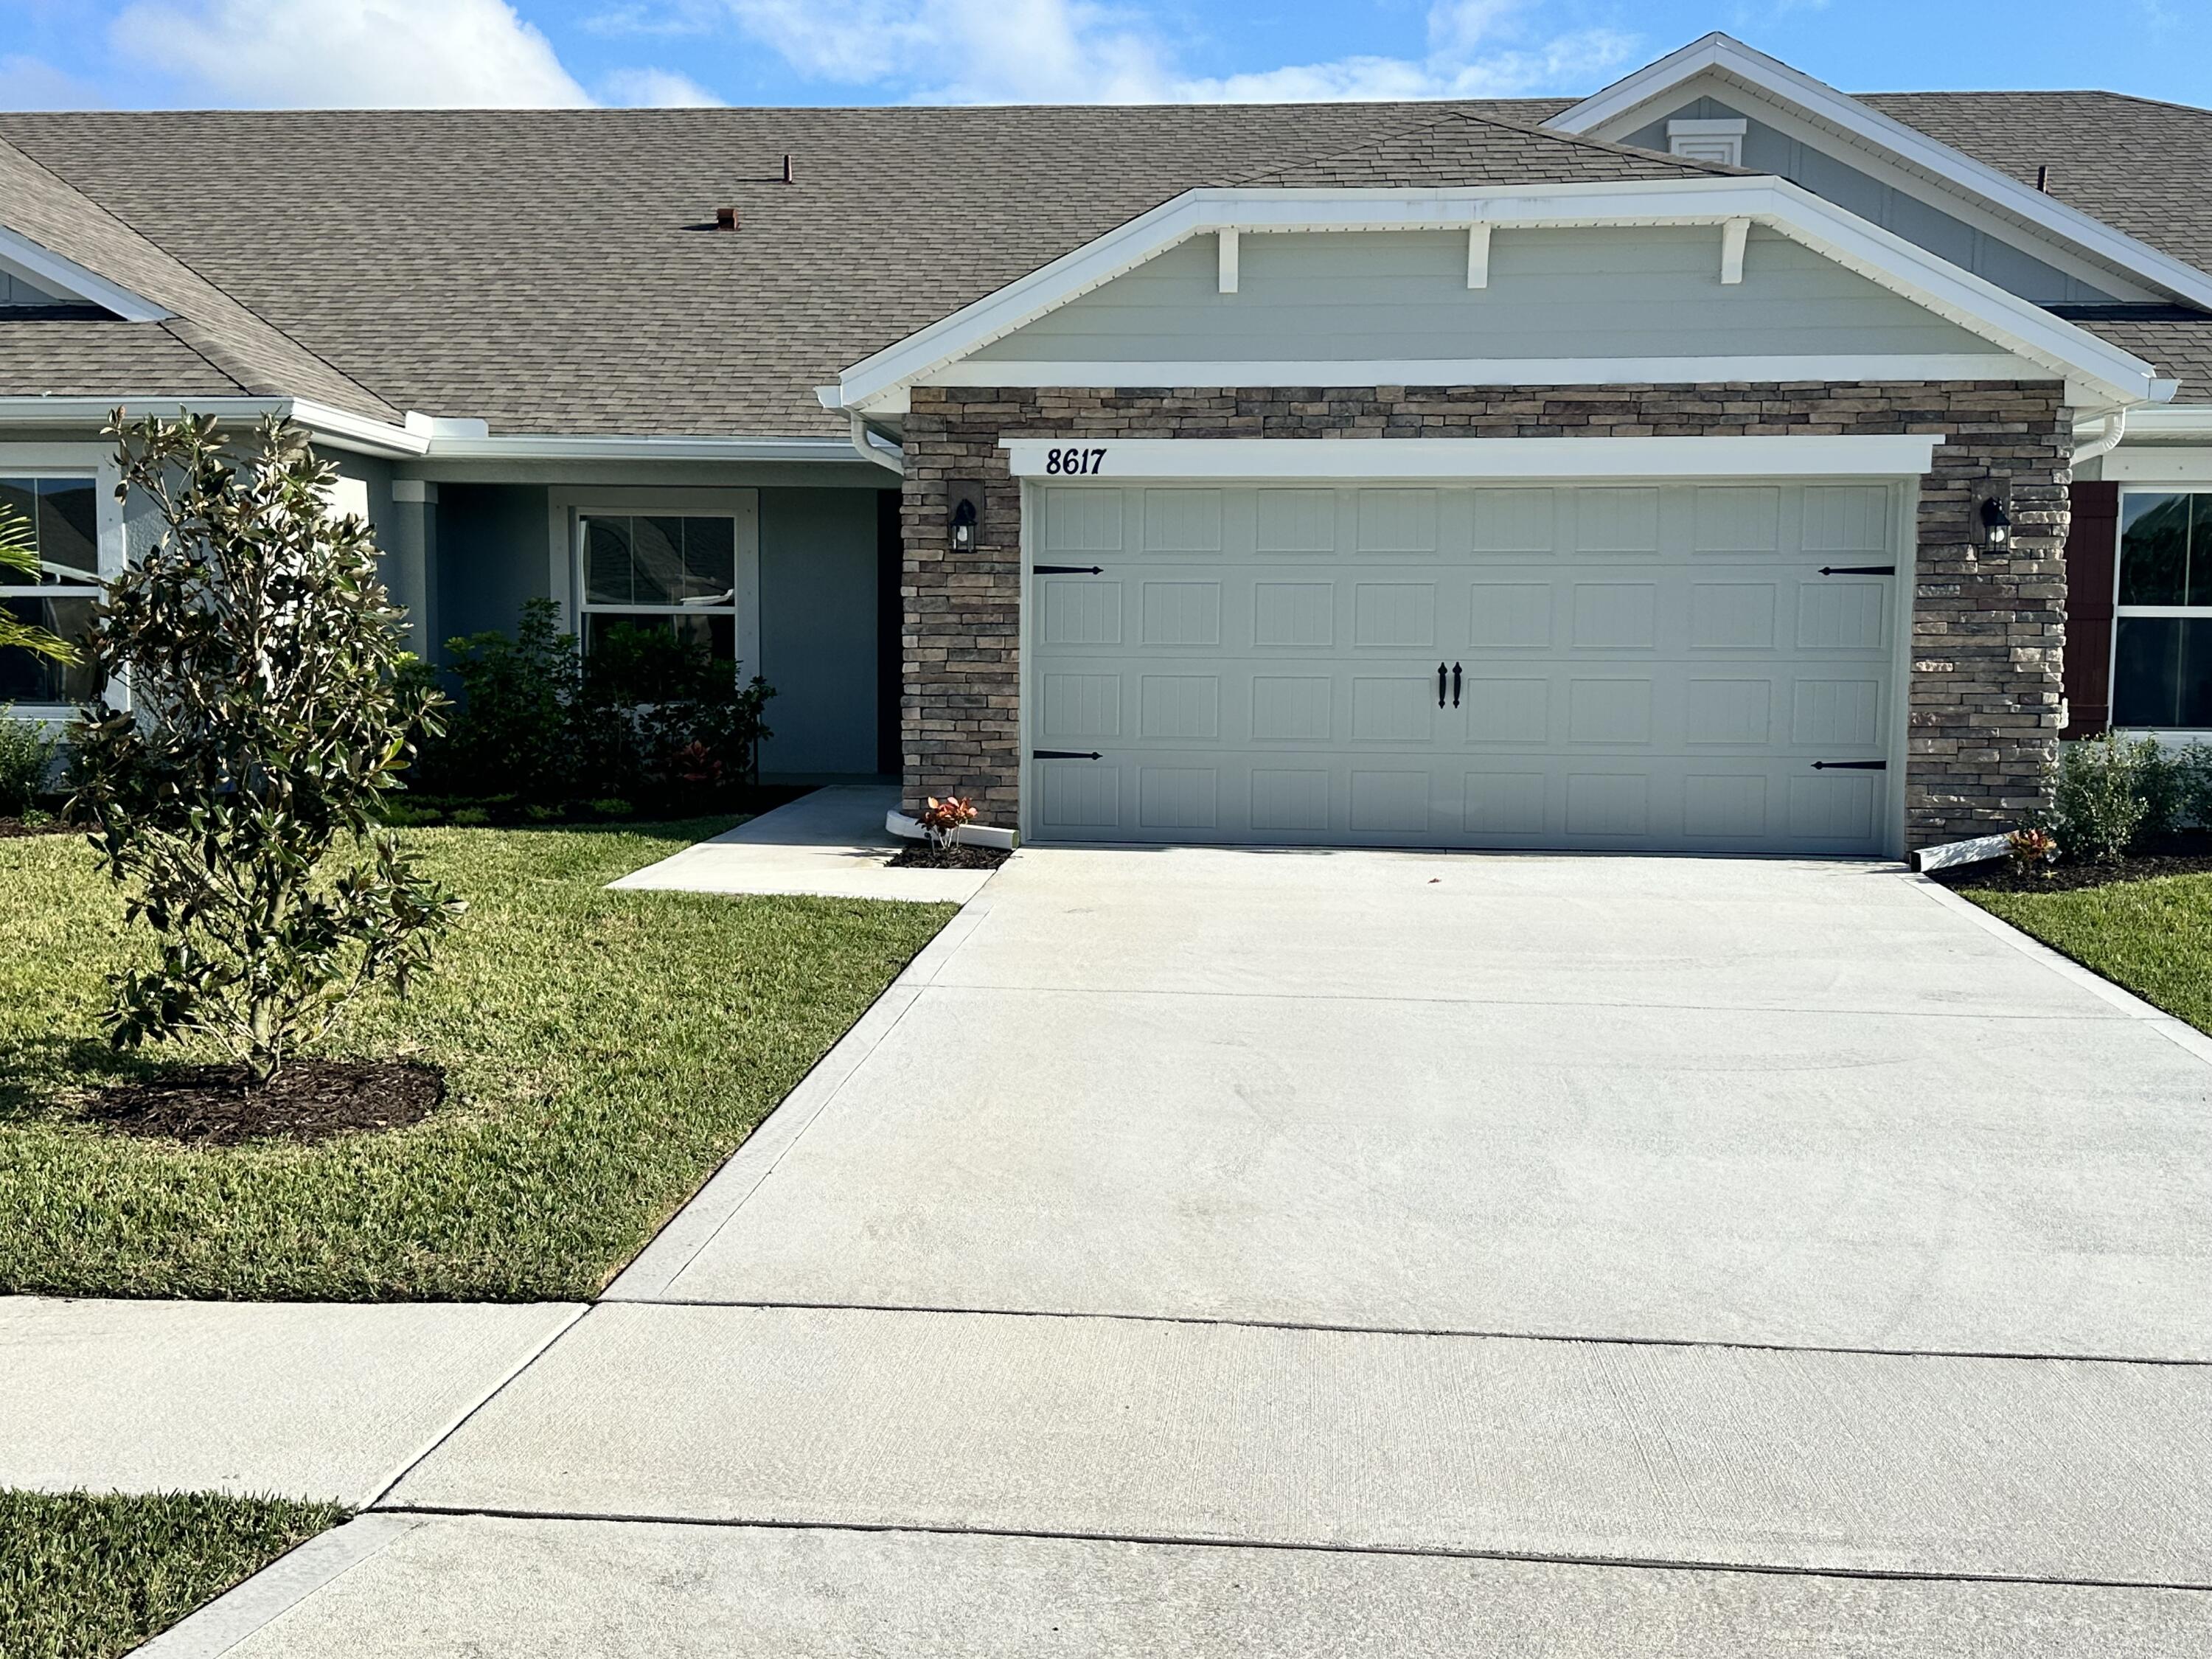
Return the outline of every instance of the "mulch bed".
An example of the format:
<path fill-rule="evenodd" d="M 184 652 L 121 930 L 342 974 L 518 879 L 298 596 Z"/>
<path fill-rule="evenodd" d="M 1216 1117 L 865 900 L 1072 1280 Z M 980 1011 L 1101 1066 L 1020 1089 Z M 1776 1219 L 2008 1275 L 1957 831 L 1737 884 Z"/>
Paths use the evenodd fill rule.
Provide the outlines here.
<path fill-rule="evenodd" d="M 349 1133 L 401 1127 L 423 1119 L 446 1095 L 443 1071 L 414 1060 L 299 1060 L 292 1061 L 265 1090 L 251 1089 L 246 1067 L 231 1064 L 182 1068 L 150 1079 L 109 1086 L 96 1093 L 86 1114 L 115 1132 L 206 1146 L 232 1146 L 254 1140 L 281 1139 L 311 1144 Z"/>
<path fill-rule="evenodd" d="M 0 817 L 0 839 L 79 833 L 82 826 L 63 821 L 58 817 L 50 817 L 36 823 L 27 823 L 20 817 Z"/>
<path fill-rule="evenodd" d="M 890 867 L 969 870 L 997 868 L 1011 855 L 1006 849 L 957 843 L 940 849 L 923 842 L 913 842 L 902 848 L 889 862 Z"/>
<path fill-rule="evenodd" d="M 1932 878 L 1952 889 L 1969 888 L 2004 892 L 2052 892 L 2092 889 L 2112 884 L 2174 876 L 2212 873 L 2212 834 L 2197 831 L 2147 838 L 2134 853 L 2116 863 L 2063 860 L 2037 873 L 2022 874 L 2006 859 L 1930 872 Z"/>

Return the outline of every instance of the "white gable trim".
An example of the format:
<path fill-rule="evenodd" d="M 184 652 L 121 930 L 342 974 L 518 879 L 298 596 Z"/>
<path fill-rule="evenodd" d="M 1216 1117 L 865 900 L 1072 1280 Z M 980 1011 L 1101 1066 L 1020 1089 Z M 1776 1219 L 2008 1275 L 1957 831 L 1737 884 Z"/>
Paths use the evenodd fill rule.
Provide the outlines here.
<path fill-rule="evenodd" d="M 2068 242 L 2177 298 L 2212 307 L 2212 276 L 2034 189 L 1727 35 L 1716 32 L 1657 60 L 1553 118 L 1547 125 L 1578 135 L 1614 130 L 1646 106 L 1708 70 L 1756 91 L 1862 144 L 1871 147 L 2000 208 L 2005 214 Z"/>
<path fill-rule="evenodd" d="M 173 313 L 5 226 L 0 226 L 0 268 L 39 289 L 108 310 L 126 321 L 141 323 L 164 320 Z"/>
<path fill-rule="evenodd" d="M 1679 385 L 1808 380 L 2008 380 L 2047 377 L 2050 371 L 2008 353 L 1948 353 L 1591 358 L 1390 359 L 1046 361 L 955 361 L 927 374 L 918 383 L 933 386 L 1038 388 L 1082 386 L 1498 386 Z"/>
<path fill-rule="evenodd" d="M 1402 480 L 1760 477 L 1917 477 L 1929 471 L 1942 435 L 1808 435 L 1792 436 L 1673 436 L 1492 439 L 1475 443 L 1455 439 L 1102 439 L 1095 435 L 1003 440 L 1014 477 L 1102 479 L 1340 478 Z"/>
<path fill-rule="evenodd" d="M 2155 400 L 2152 367 L 2114 345 L 1794 185 L 1773 178 L 1717 176 L 1577 185 L 1388 190 L 1212 188 L 1188 191 L 850 367 L 821 399 L 830 409 L 879 408 L 949 364 L 1190 238 L 1228 229 L 1247 232 L 1455 229 L 1486 222 L 1503 234 L 1522 227 L 1711 225 L 1716 228 L 1740 218 L 1771 228 L 2068 382 L 2069 402 L 2089 412 Z"/>

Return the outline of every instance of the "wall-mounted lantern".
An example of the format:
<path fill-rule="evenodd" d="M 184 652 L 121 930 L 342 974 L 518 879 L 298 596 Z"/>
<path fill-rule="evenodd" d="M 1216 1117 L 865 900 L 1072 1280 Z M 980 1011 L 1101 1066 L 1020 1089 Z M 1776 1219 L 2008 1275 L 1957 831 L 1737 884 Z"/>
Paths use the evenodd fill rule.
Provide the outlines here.
<path fill-rule="evenodd" d="M 2008 546 L 2011 538 L 2012 521 L 2002 501 L 1994 495 L 1984 498 L 1979 511 L 1980 531 L 1983 544 L 1992 550 L 2002 550 Z"/>
<path fill-rule="evenodd" d="M 954 552 L 973 551 L 980 541 L 984 489 L 981 481 L 948 481 L 949 522 L 948 544 Z"/>

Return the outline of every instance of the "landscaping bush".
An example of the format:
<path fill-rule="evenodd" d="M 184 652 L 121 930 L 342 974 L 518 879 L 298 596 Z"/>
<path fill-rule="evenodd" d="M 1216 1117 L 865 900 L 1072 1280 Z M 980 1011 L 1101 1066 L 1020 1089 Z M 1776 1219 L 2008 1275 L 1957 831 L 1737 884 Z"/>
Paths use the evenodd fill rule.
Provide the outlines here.
<path fill-rule="evenodd" d="M 135 490 L 152 502 L 167 527 L 161 541 L 110 583 L 95 609 L 88 641 L 100 684 L 129 676 L 133 707 L 93 703 L 73 734 L 75 780 L 112 878 L 128 885 L 128 914 L 161 936 L 159 964 L 115 975 L 106 1026 L 118 1048 L 196 1033 L 230 1050 L 257 1089 L 267 1085 L 298 1045 L 324 1032 L 362 988 L 383 979 L 401 991 L 462 906 L 423 876 L 372 817 L 409 759 L 409 732 L 438 730 L 434 694 L 399 687 L 398 620 L 379 581 L 369 527 L 357 517 L 332 518 L 326 504 L 336 469 L 315 458 L 301 434 L 271 418 L 237 464 L 211 418 L 124 424 L 118 412 L 119 497 Z M 342 842 L 358 856 L 334 860 Z"/>
<path fill-rule="evenodd" d="M 447 647 L 462 697 L 441 736 L 426 735 L 416 774 L 420 789 L 433 795 L 470 796 L 488 814 L 502 798 L 515 806 L 512 817 L 580 802 L 644 800 L 660 809 L 691 811 L 724 805 L 738 788 L 757 781 L 759 744 L 770 734 L 763 714 L 774 690 L 757 677 L 741 682 L 734 665 L 664 629 L 611 628 L 585 656 L 574 635 L 562 631 L 553 600 L 526 600 L 515 634 L 484 633 L 453 639 Z"/>
<path fill-rule="evenodd" d="M 2079 859 L 2115 863 L 2121 859 L 2158 811 L 2165 813 L 2169 824 L 2174 811 L 2168 765 L 2153 738 L 2131 741 L 2109 732 L 2099 738 L 2061 744 L 2052 781 L 2052 802 L 2049 824 L 2065 854 Z"/>
<path fill-rule="evenodd" d="M 58 744 L 37 723 L 12 718 L 12 705 L 0 706 L 0 817 L 21 817 L 31 811 L 46 789 Z"/>

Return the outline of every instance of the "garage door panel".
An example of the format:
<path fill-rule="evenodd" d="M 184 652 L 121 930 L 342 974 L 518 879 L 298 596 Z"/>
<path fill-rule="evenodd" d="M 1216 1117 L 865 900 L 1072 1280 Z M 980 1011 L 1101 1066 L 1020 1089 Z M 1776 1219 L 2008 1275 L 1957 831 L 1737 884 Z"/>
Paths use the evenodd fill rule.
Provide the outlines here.
<path fill-rule="evenodd" d="M 1756 483 L 1661 487 L 1057 486 L 1039 491 L 1053 554 L 1081 553 L 1101 571 L 1036 577 L 1029 719 L 1037 747 L 1099 753 L 1101 759 L 1037 761 L 1033 835 L 1073 840 L 1749 850 L 1863 854 L 1881 850 L 1895 780 L 1887 772 L 1811 766 L 1884 761 L 1893 738 L 1893 579 L 1817 573 L 1823 558 L 1887 565 L 1899 519 L 1892 486 Z M 1060 512 L 1061 495 L 1114 498 L 1115 509 Z"/>

